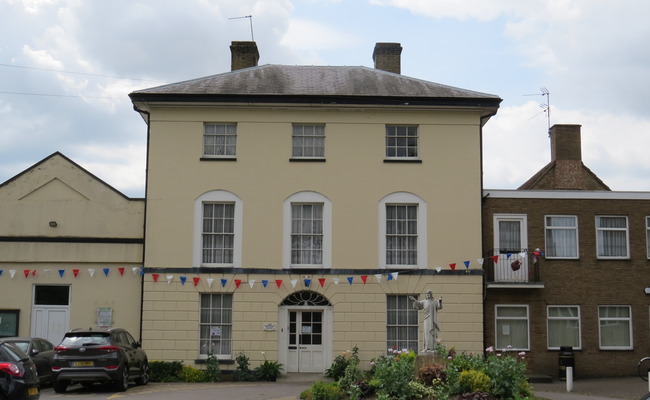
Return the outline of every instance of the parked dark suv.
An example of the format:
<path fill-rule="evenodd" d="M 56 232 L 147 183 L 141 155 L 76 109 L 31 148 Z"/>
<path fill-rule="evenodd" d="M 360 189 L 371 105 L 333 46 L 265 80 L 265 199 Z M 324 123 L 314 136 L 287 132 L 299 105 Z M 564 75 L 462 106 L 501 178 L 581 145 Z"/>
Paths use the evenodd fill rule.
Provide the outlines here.
<path fill-rule="evenodd" d="M 148 362 L 146 354 L 139 343 L 126 330 L 118 328 L 110 329 L 76 329 L 65 334 L 63 340 L 59 346 L 55 347 L 52 363 L 52 385 L 55 392 L 63 393 L 70 384 L 80 383 L 84 386 L 89 386 L 95 383 L 111 383 L 118 392 L 127 390 L 129 381 L 134 380 L 137 385 L 147 385 L 149 377 Z"/>

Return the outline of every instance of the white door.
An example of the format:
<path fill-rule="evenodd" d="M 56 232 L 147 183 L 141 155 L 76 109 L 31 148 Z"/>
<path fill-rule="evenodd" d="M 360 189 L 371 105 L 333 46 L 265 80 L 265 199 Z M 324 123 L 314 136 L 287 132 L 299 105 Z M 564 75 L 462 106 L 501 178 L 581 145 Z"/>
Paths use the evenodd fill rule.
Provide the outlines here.
<path fill-rule="evenodd" d="M 61 285 L 35 285 L 34 290 L 33 303 L 31 317 L 31 324 L 30 335 L 34 337 L 41 337 L 57 345 L 61 342 L 64 334 L 70 329 L 69 324 L 70 312 L 69 303 L 70 287 Z"/>
<path fill-rule="evenodd" d="M 494 214 L 494 254 L 499 256 L 498 263 L 495 264 L 495 282 L 528 282 L 527 233 L 527 220 L 525 215 Z"/>
<path fill-rule="evenodd" d="M 331 362 L 330 350 L 331 346 L 331 309 L 327 307 L 306 307 L 302 309 L 288 309 L 281 306 L 280 315 L 281 334 L 279 343 L 280 347 L 280 360 L 285 366 L 287 372 L 316 372 L 321 373 L 327 368 Z"/>

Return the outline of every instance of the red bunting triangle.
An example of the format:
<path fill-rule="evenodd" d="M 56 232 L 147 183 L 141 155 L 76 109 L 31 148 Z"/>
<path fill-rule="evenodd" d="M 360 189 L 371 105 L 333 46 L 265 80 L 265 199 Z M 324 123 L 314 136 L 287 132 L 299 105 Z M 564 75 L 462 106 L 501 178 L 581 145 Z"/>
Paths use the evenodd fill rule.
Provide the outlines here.
<path fill-rule="evenodd" d="M 200 277 L 194 277 L 193 280 L 194 286 L 197 286 L 200 280 Z"/>
<path fill-rule="evenodd" d="M 78 277 L 79 271 L 81 270 L 77 269 L 73 269 L 73 274 L 75 278 Z"/>
<path fill-rule="evenodd" d="M 32 270 L 31 274 L 33 278 L 34 277 L 35 277 L 37 271 L 36 270 Z"/>
<path fill-rule="evenodd" d="M 499 257 L 499 255 L 495 255 L 491 257 L 493 259 L 494 263 L 498 263 Z"/>
<path fill-rule="evenodd" d="M 157 282 L 159 278 L 159 274 L 157 273 L 153 273 L 152 276 L 154 282 Z"/>
<path fill-rule="evenodd" d="M 118 270 L 121 276 L 122 274 L 123 276 L 125 269 L 124 267 L 119 267 Z"/>
<path fill-rule="evenodd" d="M 319 278 L 318 280 L 322 288 L 323 286 L 324 288 L 324 284 L 326 280 L 325 278 Z"/>
<path fill-rule="evenodd" d="M 456 265 L 456 263 L 453 263 L 449 264 L 449 265 L 452 271 L 455 271 Z"/>
<path fill-rule="evenodd" d="M 363 275 L 359 277 L 362 279 L 363 284 L 367 284 L 366 283 L 368 277 L 367 275 Z"/>
<path fill-rule="evenodd" d="M 284 282 L 280 279 L 276 280 L 275 281 L 277 288 L 280 288 L 282 286 L 282 282 Z"/>
<path fill-rule="evenodd" d="M 24 270 L 25 279 L 26 278 L 28 278 L 30 273 L 30 270 L 26 269 L 28 270 Z"/>
<path fill-rule="evenodd" d="M 242 280 L 238 279 L 235 279 L 234 281 L 237 289 L 238 287 L 239 289 L 239 287 L 241 284 Z"/>

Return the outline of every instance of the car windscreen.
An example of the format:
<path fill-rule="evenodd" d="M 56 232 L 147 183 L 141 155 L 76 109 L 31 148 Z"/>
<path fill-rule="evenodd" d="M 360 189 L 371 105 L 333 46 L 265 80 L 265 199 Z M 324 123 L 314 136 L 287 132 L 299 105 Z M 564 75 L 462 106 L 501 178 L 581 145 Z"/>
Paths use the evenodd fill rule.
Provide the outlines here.
<path fill-rule="evenodd" d="M 78 334 L 66 335 L 60 345 L 63 346 L 83 346 L 106 345 L 110 345 L 110 335 L 101 333 L 82 333 Z"/>

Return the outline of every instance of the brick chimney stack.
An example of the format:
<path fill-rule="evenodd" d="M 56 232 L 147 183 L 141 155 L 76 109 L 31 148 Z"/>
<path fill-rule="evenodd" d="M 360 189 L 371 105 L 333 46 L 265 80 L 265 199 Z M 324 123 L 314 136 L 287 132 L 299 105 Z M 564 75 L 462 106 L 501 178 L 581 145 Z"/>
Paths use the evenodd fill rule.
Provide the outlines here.
<path fill-rule="evenodd" d="M 256 42 L 252 41 L 233 41 L 230 46 L 231 52 L 231 71 L 258 66 L 259 54 Z"/>
<path fill-rule="evenodd" d="M 553 125 L 550 130 L 551 146 L 551 158 L 553 161 L 558 160 L 569 160 L 582 161 L 581 156 L 581 125 Z"/>
<path fill-rule="evenodd" d="M 382 43 L 376 43 L 373 53 L 374 68 L 381 70 L 398 74 L 401 74 L 401 56 L 402 48 L 400 43 Z"/>

